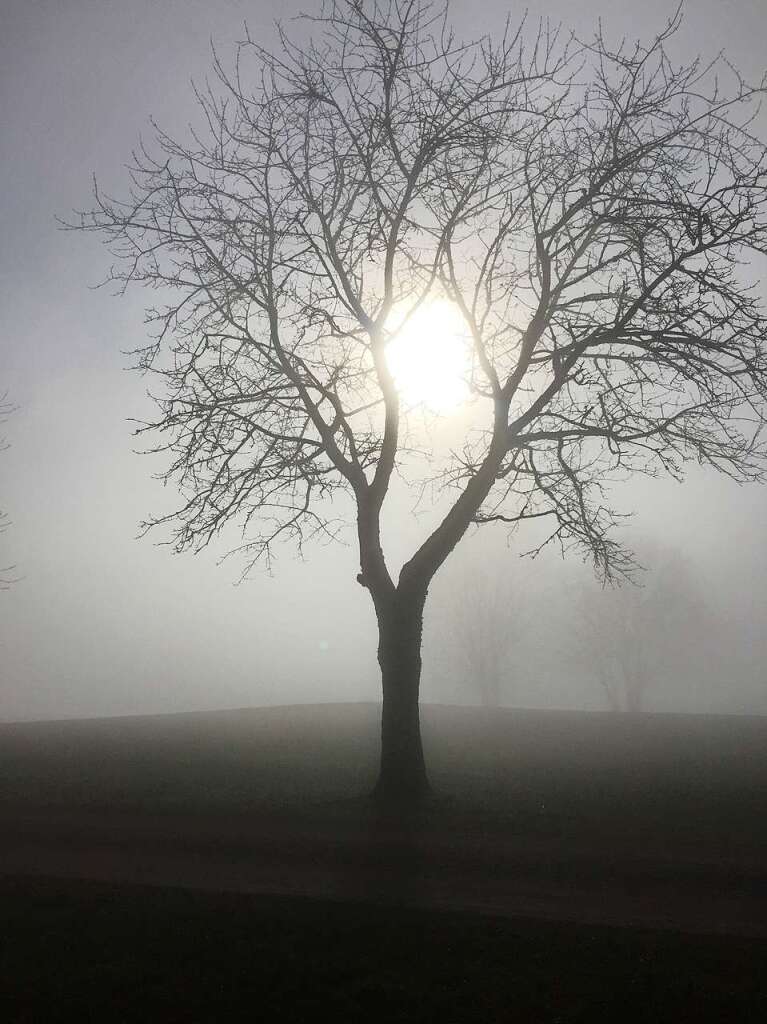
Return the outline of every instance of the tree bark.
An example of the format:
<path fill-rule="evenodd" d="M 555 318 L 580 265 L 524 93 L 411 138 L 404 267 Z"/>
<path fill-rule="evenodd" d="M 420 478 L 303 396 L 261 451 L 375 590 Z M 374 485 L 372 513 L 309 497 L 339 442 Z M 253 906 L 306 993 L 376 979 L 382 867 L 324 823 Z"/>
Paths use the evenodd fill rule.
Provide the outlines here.
<path fill-rule="evenodd" d="M 397 807 L 415 806 L 423 802 L 429 792 L 420 728 L 419 699 L 423 613 L 424 600 L 420 599 L 405 599 L 398 595 L 385 607 L 378 609 L 379 639 L 378 657 L 381 668 L 383 697 L 382 703 L 380 772 L 374 795 L 377 801 Z"/>

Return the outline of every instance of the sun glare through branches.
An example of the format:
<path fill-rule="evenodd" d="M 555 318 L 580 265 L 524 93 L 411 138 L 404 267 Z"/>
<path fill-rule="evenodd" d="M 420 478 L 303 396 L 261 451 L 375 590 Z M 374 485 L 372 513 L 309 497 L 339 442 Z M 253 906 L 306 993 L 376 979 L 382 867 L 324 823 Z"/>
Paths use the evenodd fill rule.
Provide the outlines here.
<path fill-rule="evenodd" d="M 459 408 L 470 397 L 467 379 L 470 366 L 470 341 L 465 323 L 457 306 L 443 299 L 424 303 L 411 313 L 406 309 L 394 309 L 387 324 L 393 336 L 386 349 L 388 365 L 405 406 L 421 405 L 435 413 L 448 414 Z"/>

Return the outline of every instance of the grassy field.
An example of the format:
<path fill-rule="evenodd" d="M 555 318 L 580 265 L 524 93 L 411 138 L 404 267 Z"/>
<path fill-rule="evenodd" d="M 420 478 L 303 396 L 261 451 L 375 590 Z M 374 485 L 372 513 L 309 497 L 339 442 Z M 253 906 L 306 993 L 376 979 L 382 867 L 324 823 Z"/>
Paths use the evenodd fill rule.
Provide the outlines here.
<path fill-rule="evenodd" d="M 429 706 L 423 709 L 424 744 L 434 790 L 454 805 L 460 818 L 479 827 L 525 829 L 531 834 L 592 837 L 596 841 L 640 836 L 646 844 L 658 839 L 667 849 L 688 843 L 724 856 L 740 852 L 761 856 L 767 851 L 767 819 L 764 796 L 767 785 L 767 717 L 664 715 L 619 715 L 564 711 L 498 710 Z M 325 821 L 371 789 L 376 776 L 379 708 L 365 704 L 334 704 L 162 716 L 0 725 L 0 808 L 156 813 L 246 814 L 271 810 L 281 813 L 317 815 Z"/>
<path fill-rule="evenodd" d="M 424 739 L 437 800 L 422 815 L 405 821 L 379 816 L 364 798 L 375 778 L 379 709 L 369 705 L 323 705 L 197 714 L 0 726 L 0 1020 L 310 1020 L 324 1011 L 356 1020 L 417 1021 L 764 1020 L 767 935 L 767 719 L 424 708 Z"/>

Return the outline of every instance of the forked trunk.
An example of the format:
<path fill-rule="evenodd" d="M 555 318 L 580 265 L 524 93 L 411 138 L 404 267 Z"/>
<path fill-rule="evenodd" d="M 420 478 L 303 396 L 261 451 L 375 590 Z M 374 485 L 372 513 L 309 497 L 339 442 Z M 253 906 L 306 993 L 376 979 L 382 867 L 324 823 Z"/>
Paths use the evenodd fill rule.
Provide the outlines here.
<path fill-rule="evenodd" d="M 419 697 L 423 611 L 423 602 L 397 598 L 388 608 L 378 611 L 379 633 L 378 656 L 382 674 L 383 699 L 382 703 L 380 775 L 374 792 L 375 798 L 382 803 L 403 807 L 420 804 L 429 792 L 420 730 Z"/>

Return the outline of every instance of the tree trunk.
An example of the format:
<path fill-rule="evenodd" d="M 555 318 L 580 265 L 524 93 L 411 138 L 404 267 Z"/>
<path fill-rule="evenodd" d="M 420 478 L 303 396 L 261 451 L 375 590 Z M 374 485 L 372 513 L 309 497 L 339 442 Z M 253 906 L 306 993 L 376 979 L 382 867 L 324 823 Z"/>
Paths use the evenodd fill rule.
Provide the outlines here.
<path fill-rule="evenodd" d="M 380 775 L 374 792 L 375 798 L 382 803 L 402 807 L 421 804 L 429 792 L 420 730 L 419 701 L 423 607 L 423 600 L 405 600 L 398 595 L 387 607 L 378 610 L 379 636 L 378 656 L 382 674 L 383 699 L 382 703 Z"/>

